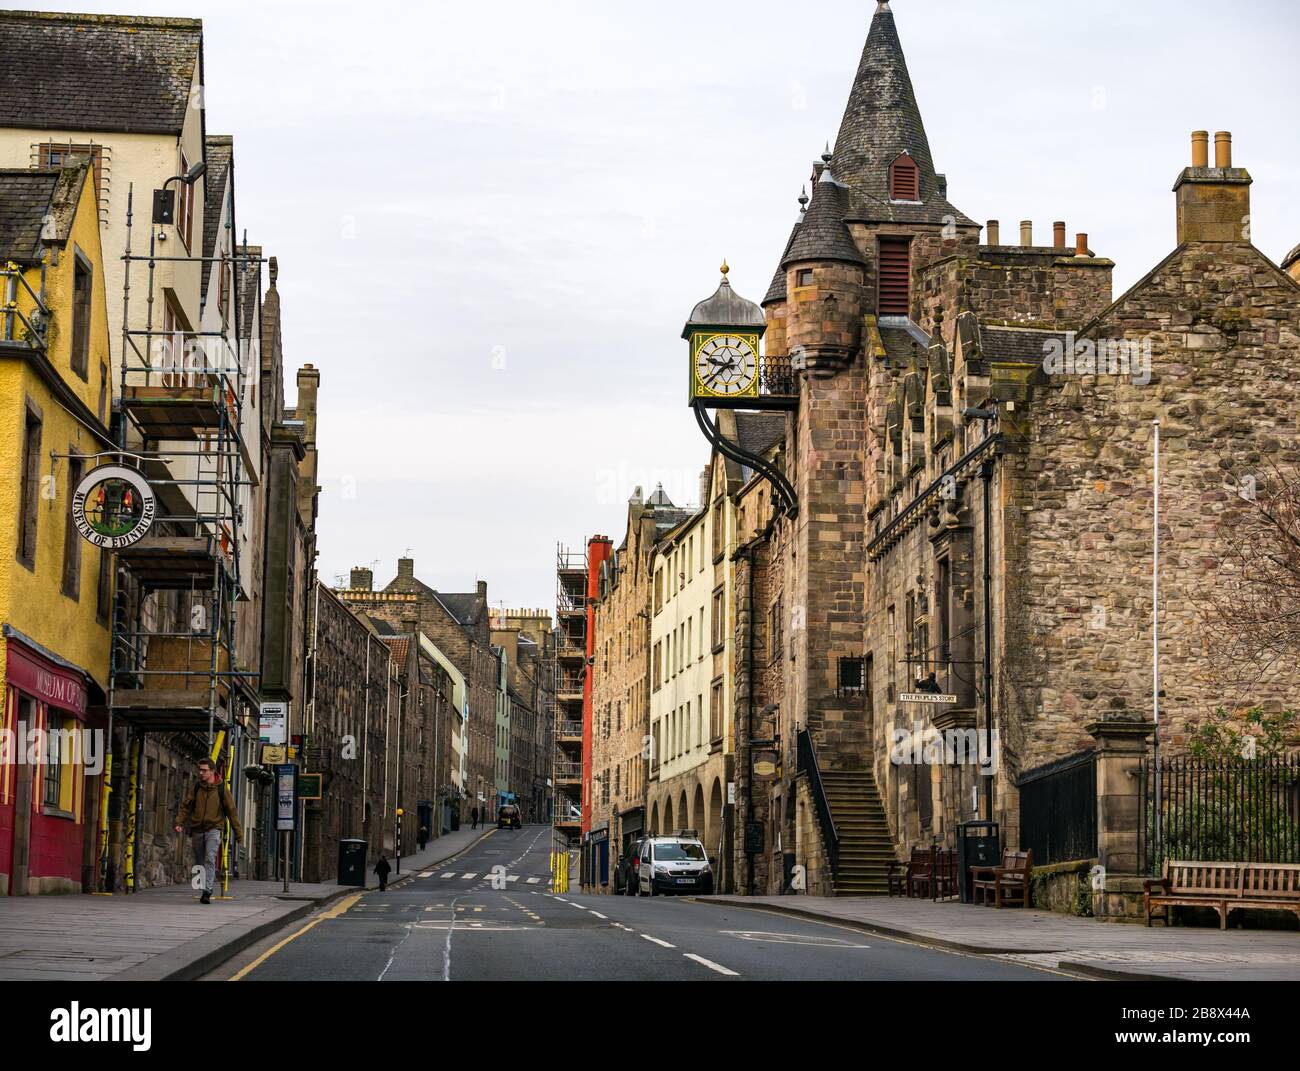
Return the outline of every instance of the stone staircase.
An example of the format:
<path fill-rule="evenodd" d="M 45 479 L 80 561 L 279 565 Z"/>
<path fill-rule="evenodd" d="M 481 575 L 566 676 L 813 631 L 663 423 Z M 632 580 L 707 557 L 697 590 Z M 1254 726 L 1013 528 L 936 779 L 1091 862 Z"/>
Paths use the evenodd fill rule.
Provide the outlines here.
<path fill-rule="evenodd" d="M 836 896 L 888 895 L 887 877 L 890 864 L 896 857 L 886 814 L 871 770 L 837 771 L 822 771 L 821 778 L 839 839 L 838 868 L 834 883 Z"/>

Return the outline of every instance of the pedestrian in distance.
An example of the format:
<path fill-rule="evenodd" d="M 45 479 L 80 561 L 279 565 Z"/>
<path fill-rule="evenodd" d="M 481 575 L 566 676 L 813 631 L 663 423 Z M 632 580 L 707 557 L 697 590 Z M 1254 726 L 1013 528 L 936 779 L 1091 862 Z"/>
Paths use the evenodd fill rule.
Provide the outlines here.
<path fill-rule="evenodd" d="M 425 826 L 421 825 L 419 829 L 418 840 L 418 847 L 419 851 L 423 852 L 428 842 L 428 830 Z"/>
<path fill-rule="evenodd" d="M 190 833 L 196 864 L 204 868 L 204 889 L 199 903 L 210 904 L 215 880 L 216 861 L 221 842 L 223 821 L 229 818 L 236 844 L 242 840 L 243 832 L 235 804 L 229 790 L 210 759 L 204 758 L 197 763 L 198 778 L 183 797 L 174 828 L 177 833 L 184 831 Z"/>
<path fill-rule="evenodd" d="M 471 829 L 477 829 L 479 818 L 479 812 L 476 806 L 471 811 L 472 824 Z"/>
<path fill-rule="evenodd" d="M 374 867 L 374 871 L 379 879 L 379 887 L 381 892 L 386 890 L 387 879 L 391 870 L 391 866 L 382 854 Z"/>

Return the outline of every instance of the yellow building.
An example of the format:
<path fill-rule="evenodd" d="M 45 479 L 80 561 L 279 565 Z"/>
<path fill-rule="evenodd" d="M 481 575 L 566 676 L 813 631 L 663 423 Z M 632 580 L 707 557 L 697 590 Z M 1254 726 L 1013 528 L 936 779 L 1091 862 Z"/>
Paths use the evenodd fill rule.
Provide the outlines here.
<path fill-rule="evenodd" d="M 113 446 L 108 430 L 112 396 L 104 265 L 94 181 L 85 160 L 55 169 L 0 169 L 0 463 L 8 475 L 0 488 L 0 667 L 4 699 L 0 757 L 0 893 L 76 892 L 88 886 L 95 856 L 104 737 L 105 689 L 108 673 L 112 554 L 83 539 L 73 520 L 72 500 L 79 482 Z"/>

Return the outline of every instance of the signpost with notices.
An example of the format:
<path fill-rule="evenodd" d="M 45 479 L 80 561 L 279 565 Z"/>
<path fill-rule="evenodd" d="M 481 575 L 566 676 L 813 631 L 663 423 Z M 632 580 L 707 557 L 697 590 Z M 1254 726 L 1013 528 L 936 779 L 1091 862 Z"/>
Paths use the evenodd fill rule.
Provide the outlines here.
<path fill-rule="evenodd" d="M 285 764 L 276 766 L 277 831 L 281 832 L 283 844 L 283 890 L 289 892 L 290 870 L 289 845 L 295 825 L 297 805 L 297 784 L 298 766 L 291 764 Z"/>
<path fill-rule="evenodd" d="M 289 706 L 288 702 L 261 702 L 259 717 L 259 743 L 283 747 L 288 744 L 288 726 Z"/>

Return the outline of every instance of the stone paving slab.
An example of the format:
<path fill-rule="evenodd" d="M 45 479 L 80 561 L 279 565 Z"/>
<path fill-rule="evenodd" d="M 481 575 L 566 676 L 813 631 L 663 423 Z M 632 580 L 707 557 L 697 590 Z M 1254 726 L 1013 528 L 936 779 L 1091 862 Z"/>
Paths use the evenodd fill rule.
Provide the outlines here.
<path fill-rule="evenodd" d="M 1044 966 L 1058 966 L 1106 977 L 1220 980 L 1300 980 L 1300 934 L 1294 931 L 1222 930 L 1215 928 L 1146 926 L 1103 922 L 1034 910 L 993 908 L 949 902 L 884 897 L 832 898 L 801 896 L 767 897 L 716 896 L 698 899 L 698 903 L 757 908 L 848 925 L 956 950 Z"/>
<path fill-rule="evenodd" d="M 281 881 L 233 881 L 230 899 L 215 898 L 210 906 L 198 904 L 199 894 L 188 884 L 149 889 L 130 895 L 80 895 L 0 897 L 0 981 L 186 980 L 197 978 L 247 946 L 331 900 L 360 890 L 332 882 L 316 884 L 291 883 L 287 894 Z M 458 855 L 493 830 L 481 829 L 452 832 L 430 843 L 424 852 L 402 858 L 402 875 L 391 874 L 390 881 L 411 880 L 418 870 Z M 368 875 L 369 888 L 378 885 L 373 875 Z"/>

